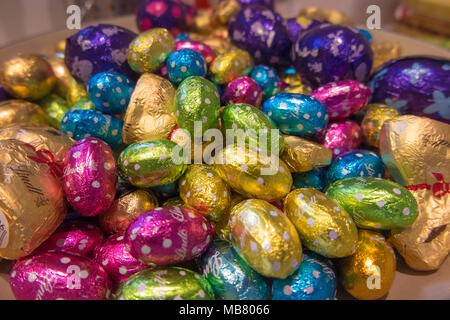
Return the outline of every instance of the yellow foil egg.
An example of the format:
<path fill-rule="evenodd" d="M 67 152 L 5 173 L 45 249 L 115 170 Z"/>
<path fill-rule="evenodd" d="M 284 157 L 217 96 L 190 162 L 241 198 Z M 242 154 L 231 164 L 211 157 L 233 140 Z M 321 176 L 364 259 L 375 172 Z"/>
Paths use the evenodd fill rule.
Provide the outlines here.
<path fill-rule="evenodd" d="M 124 125 L 122 135 L 124 143 L 130 144 L 138 142 L 162 139 L 167 139 L 172 130 L 176 126 L 175 101 L 176 91 L 172 84 L 167 80 L 155 74 L 143 74 L 140 78 L 132 95 L 124 119 Z"/>
<path fill-rule="evenodd" d="M 61 97 L 56 94 L 51 94 L 39 101 L 39 104 L 45 113 L 48 115 L 49 123 L 51 126 L 57 129 L 60 129 L 60 124 L 64 116 L 69 109 L 67 101 Z"/>
<path fill-rule="evenodd" d="M 374 54 L 374 58 L 373 63 L 372 72 L 380 66 L 390 60 L 400 57 L 401 53 L 401 45 L 396 42 L 381 42 L 377 43 L 372 43 L 372 50 Z"/>
<path fill-rule="evenodd" d="M 247 147 L 241 147 L 233 144 L 220 151 L 214 161 L 215 168 L 221 178 L 225 180 L 234 191 L 248 198 L 256 198 L 266 200 L 271 202 L 279 200 L 283 198 L 290 192 L 293 182 L 292 176 L 286 164 L 274 155 L 269 156 Z"/>
<path fill-rule="evenodd" d="M 230 219 L 230 231 L 232 242 L 241 257 L 255 270 L 260 274 L 267 277 L 284 279 L 295 271 L 296 267 L 301 263 L 302 257 L 302 249 L 300 240 L 294 226 L 282 212 L 269 203 L 263 200 L 252 199 L 241 202 L 232 209 Z"/>
<path fill-rule="evenodd" d="M 77 82 L 74 78 L 69 81 L 69 85 L 67 93 L 65 97 L 69 106 L 71 106 L 83 98 L 88 98 L 88 94 L 84 85 L 83 84 L 78 82 Z"/>
<path fill-rule="evenodd" d="M 180 196 L 188 206 L 195 209 L 210 220 L 213 221 L 220 221 L 221 216 L 227 211 L 230 204 L 230 191 L 228 185 L 221 179 L 212 166 L 206 165 L 190 165 L 184 176 L 180 179 L 179 186 Z"/>
<path fill-rule="evenodd" d="M 0 128 L 3 128 L 7 126 L 12 124 L 27 123 L 35 123 L 47 125 L 49 124 L 49 120 L 47 116 L 40 106 L 30 102 L 22 100 L 7 100 L 0 103 Z"/>
<path fill-rule="evenodd" d="M 348 256 L 354 253 L 358 237 L 357 229 L 355 224 L 348 213 L 338 206 L 334 201 L 318 190 L 313 188 L 306 188 L 293 190 L 286 198 L 284 202 L 285 212 L 298 231 L 303 244 L 311 250 L 329 258 L 339 258 Z"/>
<path fill-rule="evenodd" d="M 350 293 L 355 298 L 363 300 L 373 300 L 381 298 L 388 293 L 394 280 L 396 267 L 396 261 L 395 254 L 392 248 L 381 234 L 366 230 L 359 230 L 359 239 L 355 254 L 349 257 L 343 259 L 337 260 L 337 265 L 341 282 L 346 291 Z"/>
<path fill-rule="evenodd" d="M 233 208 L 238 204 L 246 199 L 242 196 L 236 193 L 231 193 L 230 205 L 229 207 L 220 218 L 219 220 L 215 222 L 211 222 L 214 228 L 216 236 L 220 239 L 223 240 L 227 241 L 231 241 L 230 230 L 230 214 Z"/>
<path fill-rule="evenodd" d="M 155 72 L 160 69 L 169 55 L 173 51 L 175 44 L 174 39 L 168 30 L 163 28 L 154 28 L 138 35 L 129 45 L 127 58 L 131 69 L 138 73 L 142 74 L 148 72 Z"/>
<path fill-rule="evenodd" d="M 62 97 L 65 97 L 68 93 L 71 82 L 74 79 L 65 64 L 64 60 L 59 58 L 53 58 L 48 61 L 51 67 L 56 78 L 56 84 L 55 89 L 56 93 Z"/>
<path fill-rule="evenodd" d="M 312 91 L 312 89 L 306 85 L 302 84 L 301 85 L 293 86 L 291 86 L 281 91 L 281 93 L 294 93 L 310 95 Z"/>
<path fill-rule="evenodd" d="M 185 202 L 179 197 L 172 197 L 174 198 L 170 198 L 163 203 L 162 207 L 179 206 L 186 206 Z"/>
<path fill-rule="evenodd" d="M 381 129 L 385 121 L 393 118 L 400 115 L 399 111 L 394 108 L 381 104 L 371 104 L 366 107 L 366 113 L 362 122 L 361 126 L 364 142 L 369 145 L 374 147 L 379 148 L 379 137 Z"/>
<path fill-rule="evenodd" d="M 215 59 L 211 67 L 211 72 L 213 81 L 218 84 L 226 84 L 239 77 L 248 75 L 253 67 L 253 61 L 251 57 L 247 51 L 236 49 L 220 55 Z"/>
<path fill-rule="evenodd" d="M 5 61 L 0 67 L 0 82 L 7 92 L 14 97 L 19 99 L 34 100 L 38 100 L 44 97 L 52 91 L 56 83 L 56 79 L 51 66 L 47 61 L 38 55 L 31 54 L 27 54 Z"/>

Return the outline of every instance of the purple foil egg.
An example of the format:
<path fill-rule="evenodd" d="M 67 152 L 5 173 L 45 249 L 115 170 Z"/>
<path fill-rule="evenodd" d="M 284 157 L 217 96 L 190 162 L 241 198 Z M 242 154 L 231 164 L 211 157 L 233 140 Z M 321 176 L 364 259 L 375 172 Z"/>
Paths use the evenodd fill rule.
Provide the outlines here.
<path fill-rule="evenodd" d="M 322 24 L 306 32 L 301 34 L 296 40 L 292 48 L 292 57 L 296 68 L 303 80 L 307 81 L 313 89 L 325 84 L 342 80 L 350 79 L 364 82 L 369 74 L 371 70 L 373 62 L 373 53 L 370 42 L 356 28 L 340 25 Z"/>
<path fill-rule="evenodd" d="M 346 118 L 356 113 L 366 106 L 371 94 L 371 89 L 358 81 L 352 80 L 343 80 L 338 82 L 327 84 L 313 91 L 311 96 L 320 101 L 328 110 L 330 115 L 330 119 L 339 119 Z"/>
<path fill-rule="evenodd" d="M 333 159 L 341 155 L 354 150 L 358 149 L 361 142 L 362 135 L 360 126 L 355 122 L 351 120 L 345 120 L 340 121 L 336 121 L 329 124 L 327 130 L 325 134 L 324 146 L 332 150 Z"/>
<path fill-rule="evenodd" d="M 183 49 L 190 49 L 196 51 L 201 54 L 207 64 L 209 65 L 215 60 L 216 56 L 216 54 L 214 50 L 209 46 L 201 42 L 189 40 L 185 40 L 181 41 L 177 41 L 175 44 L 174 52 L 175 51 Z"/>
<path fill-rule="evenodd" d="M 173 265 L 191 260 L 195 258 L 205 251 L 210 244 L 213 238 L 214 230 L 208 221 L 199 213 L 195 210 L 183 207 L 165 207 L 155 209 L 143 214 L 130 224 L 125 235 L 128 248 L 131 254 L 145 264 L 162 266 Z"/>
<path fill-rule="evenodd" d="M 99 265 L 90 259 L 63 253 L 47 253 L 21 259 L 16 262 L 13 267 L 10 274 L 10 286 L 17 300 L 103 300 L 109 298 L 111 287 L 111 283 L 105 270 Z"/>
<path fill-rule="evenodd" d="M 44 242 L 33 254 L 36 254 L 48 252 L 61 252 L 91 258 L 96 247 L 100 245 L 103 240 L 103 232 L 96 226 L 90 222 L 82 221 L 69 221 L 62 224 L 49 239 Z"/>
<path fill-rule="evenodd" d="M 148 266 L 140 262 L 134 257 L 130 253 L 126 248 L 125 238 L 123 234 L 115 234 L 106 239 L 101 245 L 96 248 L 94 255 L 94 260 L 105 269 L 112 281 L 116 284 L 122 282 L 135 273 L 144 269 L 148 268 Z"/>
<path fill-rule="evenodd" d="M 411 114 L 430 118 L 448 123 L 450 123 L 450 60 L 421 56 L 412 56 L 389 61 L 378 69 L 367 84 L 373 89 L 371 103 L 383 103 L 395 108 L 403 114 Z"/>
<path fill-rule="evenodd" d="M 297 18 L 291 18 L 286 20 L 288 31 L 289 31 L 292 42 L 296 40 L 300 33 L 307 31 L 313 28 L 327 22 L 322 22 L 317 20 L 309 19 L 305 19 L 305 22 L 301 24 L 299 23 Z"/>
<path fill-rule="evenodd" d="M 264 6 L 258 5 L 248 5 L 235 16 L 231 20 L 229 24 L 229 34 L 235 45 L 249 52 L 253 57 L 256 64 L 272 64 L 277 65 L 281 63 L 285 63 L 289 61 L 289 53 L 292 44 L 287 30 L 284 24 L 283 18 L 278 14 Z"/>
<path fill-rule="evenodd" d="M 236 1 L 242 5 L 240 6 L 255 5 L 253 4 L 265 6 L 273 10 L 274 8 L 274 0 L 238 0 Z"/>
<path fill-rule="evenodd" d="M 246 76 L 235 79 L 228 84 L 223 95 L 223 99 L 226 105 L 231 104 L 244 103 L 249 104 L 257 108 L 260 108 L 262 100 L 262 91 L 256 81 L 251 78 L 247 76 Z"/>
<path fill-rule="evenodd" d="M 104 24 L 92 26 L 84 28 L 66 40 L 65 63 L 73 76 L 87 84 L 91 77 L 100 72 L 116 72 L 132 78 L 136 78 L 136 74 L 130 68 L 127 61 L 127 54 L 129 45 L 133 39 L 137 36 L 134 32 L 119 26 Z"/>
<path fill-rule="evenodd" d="M 85 138 L 75 143 L 67 153 L 64 165 L 63 184 L 64 190 L 67 198 L 72 207 L 84 216 L 96 216 L 106 211 L 113 203 L 116 191 L 116 168 L 115 161 L 112 150 L 105 142 L 97 138 Z"/>

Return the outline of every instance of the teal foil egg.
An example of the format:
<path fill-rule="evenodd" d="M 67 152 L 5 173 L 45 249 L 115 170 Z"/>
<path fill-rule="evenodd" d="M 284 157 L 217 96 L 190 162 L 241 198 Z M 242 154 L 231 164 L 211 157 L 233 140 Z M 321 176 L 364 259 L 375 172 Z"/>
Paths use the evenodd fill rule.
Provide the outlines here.
<path fill-rule="evenodd" d="M 170 79 L 172 83 L 177 84 L 181 83 L 185 79 L 191 76 L 199 76 L 204 77 L 207 71 L 206 64 L 203 57 L 199 52 L 189 49 L 182 49 L 172 52 L 170 55 L 167 62 L 167 71 Z"/>
<path fill-rule="evenodd" d="M 312 170 L 308 172 L 296 174 L 294 177 L 294 182 L 293 184 L 294 188 L 314 188 L 321 191 L 325 190 L 327 186 L 327 169 L 324 167 Z"/>
<path fill-rule="evenodd" d="M 263 101 L 269 98 L 277 93 L 279 89 L 279 79 L 277 73 L 275 69 L 269 66 L 263 65 L 259 65 L 254 67 L 250 75 L 251 78 L 256 81 L 256 82 L 260 87 L 262 91 L 263 97 Z"/>

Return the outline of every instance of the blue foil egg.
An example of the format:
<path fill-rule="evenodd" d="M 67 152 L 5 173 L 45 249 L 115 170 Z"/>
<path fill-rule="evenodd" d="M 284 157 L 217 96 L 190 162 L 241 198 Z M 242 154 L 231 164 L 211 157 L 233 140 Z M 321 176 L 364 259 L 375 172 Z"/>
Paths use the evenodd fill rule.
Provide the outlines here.
<path fill-rule="evenodd" d="M 327 168 L 323 167 L 319 168 L 304 173 L 300 173 L 295 175 L 293 184 L 294 188 L 314 188 L 320 191 L 326 190 L 327 184 Z"/>
<path fill-rule="evenodd" d="M 267 300 L 270 292 L 269 287 L 264 278 L 246 264 L 239 256 L 231 244 L 224 241 L 214 241 L 207 251 L 198 259 L 198 263 L 203 275 L 209 282 L 212 286 L 215 293 L 216 298 L 220 300 Z"/>
<path fill-rule="evenodd" d="M 262 110 L 276 125 L 282 132 L 289 135 L 306 136 L 311 136 L 323 132 L 327 126 L 329 119 L 328 110 L 317 100 L 307 95 L 292 93 L 279 93 L 267 100 L 262 106 Z"/>
<path fill-rule="evenodd" d="M 150 188 L 150 190 L 154 192 L 158 197 L 162 197 L 166 198 L 178 196 L 179 191 L 178 186 L 178 180 L 172 183 L 160 186 Z"/>
<path fill-rule="evenodd" d="M 371 151 L 360 150 L 356 150 L 337 157 L 330 166 L 328 173 L 328 183 L 330 184 L 338 180 L 349 178 L 362 177 L 367 177 L 384 178 L 384 165 L 380 156 Z"/>
<path fill-rule="evenodd" d="M 303 253 L 303 259 L 301 264 L 297 268 L 294 273 L 285 279 L 274 279 L 272 287 L 272 300 L 334 300 L 336 293 L 336 274 L 332 263 L 327 259 L 312 252 L 308 251 Z"/>
<path fill-rule="evenodd" d="M 121 114 L 125 113 L 135 86 L 134 82 L 125 76 L 115 72 L 104 72 L 94 75 L 90 80 L 88 86 L 88 93 L 91 100 L 97 109 L 103 113 L 112 114 Z"/>
<path fill-rule="evenodd" d="M 190 40 L 189 34 L 187 33 L 180 33 L 179 35 L 174 38 L 175 42 L 179 41 Z"/>
<path fill-rule="evenodd" d="M 269 98 L 277 93 L 279 89 L 279 79 L 277 73 L 275 69 L 269 66 L 263 65 L 259 65 L 254 67 L 250 75 L 250 76 L 260 87 L 262 91 L 263 101 Z"/>
<path fill-rule="evenodd" d="M 196 51 L 189 49 L 183 49 L 172 52 L 170 55 L 167 62 L 167 70 L 170 80 L 174 83 L 178 85 L 185 79 L 191 76 L 198 76 L 205 77 L 207 69 L 205 61 L 200 53 Z"/>
<path fill-rule="evenodd" d="M 363 29 L 358 29 L 362 35 L 366 37 L 369 42 L 372 43 L 373 41 L 373 37 L 371 33 L 367 30 Z"/>
<path fill-rule="evenodd" d="M 118 148 L 122 143 L 122 135 L 123 121 L 115 117 L 100 112 L 95 110 L 90 110 L 72 109 L 67 112 L 61 122 L 61 131 L 73 139 L 78 140 L 88 137 L 96 137 L 103 140 L 105 142 L 113 149 Z"/>

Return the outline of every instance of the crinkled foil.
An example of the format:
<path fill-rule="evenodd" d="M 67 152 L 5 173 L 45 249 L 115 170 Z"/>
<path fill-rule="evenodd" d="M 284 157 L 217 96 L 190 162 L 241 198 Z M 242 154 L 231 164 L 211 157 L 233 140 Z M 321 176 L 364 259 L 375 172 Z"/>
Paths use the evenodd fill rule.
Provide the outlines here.
<path fill-rule="evenodd" d="M 354 25 L 354 23 L 351 18 L 342 12 L 337 10 L 329 9 L 322 9 L 314 6 L 310 6 L 304 8 L 299 12 L 298 17 L 305 17 L 310 19 L 329 22 L 333 24 Z"/>
<path fill-rule="evenodd" d="M 7 126 L 12 124 L 25 123 L 36 123 L 46 125 L 50 124 L 47 116 L 40 106 L 30 102 L 22 100 L 7 100 L 0 103 L 0 128 L 3 128 Z"/>
<path fill-rule="evenodd" d="M 69 85 L 67 94 L 66 95 L 66 99 L 69 105 L 70 106 L 71 106 L 83 98 L 87 98 L 88 94 L 84 85 L 83 84 L 78 82 L 77 82 L 74 78 L 69 81 Z"/>
<path fill-rule="evenodd" d="M 363 120 L 361 124 L 361 129 L 363 136 L 364 141 L 367 145 L 379 148 L 379 135 L 382 127 L 385 121 L 393 118 L 400 115 L 399 111 L 396 109 L 383 104 L 371 104 L 365 107 L 366 113 Z"/>
<path fill-rule="evenodd" d="M 207 9 L 205 10 L 198 10 L 197 13 L 196 17 L 194 19 L 192 27 L 195 31 L 201 34 L 207 35 L 211 33 L 213 31 L 212 20 L 213 14 L 213 10 L 211 9 Z"/>
<path fill-rule="evenodd" d="M 38 102 L 44 112 L 48 115 L 49 123 L 51 126 L 57 129 L 60 129 L 60 124 L 64 116 L 69 109 L 69 107 L 66 100 L 56 94 L 50 94 Z"/>
<path fill-rule="evenodd" d="M 233 50 L 221 55 L 217 56 L 211 67 L 210 71 L 212 75 L 213 81 L 219 84 L 227 84 L 233 80 L 241 76 L 245 76 L 249 74 L 253 66 L 253 62 L 252 58 L 247 51 L 241 50 Z"/>
<path fill-rule="evenodd" d="M 226 39 L 223 39 L 219 37 L 211 36 L 207 36 L 196 33 L 189 33 L 189 38 L 194 41 L 198 41 L 202 42 L 206 44 L 212 48 L 218 53 L 216 54 L 223 54 L 228 52 L 233 49 L 237 49 L 232 44 L 230 40 Z"/>
<path fill-rule="evenodd" d="M 224 0 L 219 3 L 213 14 L 212 19 L 212 23 L 216 26 L 223 26 L 227 25 L 231 18 L 235 15 L 241 10 L 241 6 L 239 2 L 235 0 Z"/>
<path fill-rule="evenodd" d="M 55 89 L 56 93 L 62 97 L 65 97 L 67 94 L 72 81 L 74 80 L 63 59 L 57 58 L 53 58 L 48 60 L 51 67 L 56 78 L 56 84 Z M 63 41 L 65 47 L 65 40 L 64 42 Z"/>
<path fill-rule="evenodd" d="M 396 42 L 380 42 L 372 44 L 372 50 L 374 54 L 374 58 L 373 63 L 372 72 L 377 68 L 386 62 L 390 60 L 398 58 L 401 54 L 402 49 L 400 44 Z"/>

